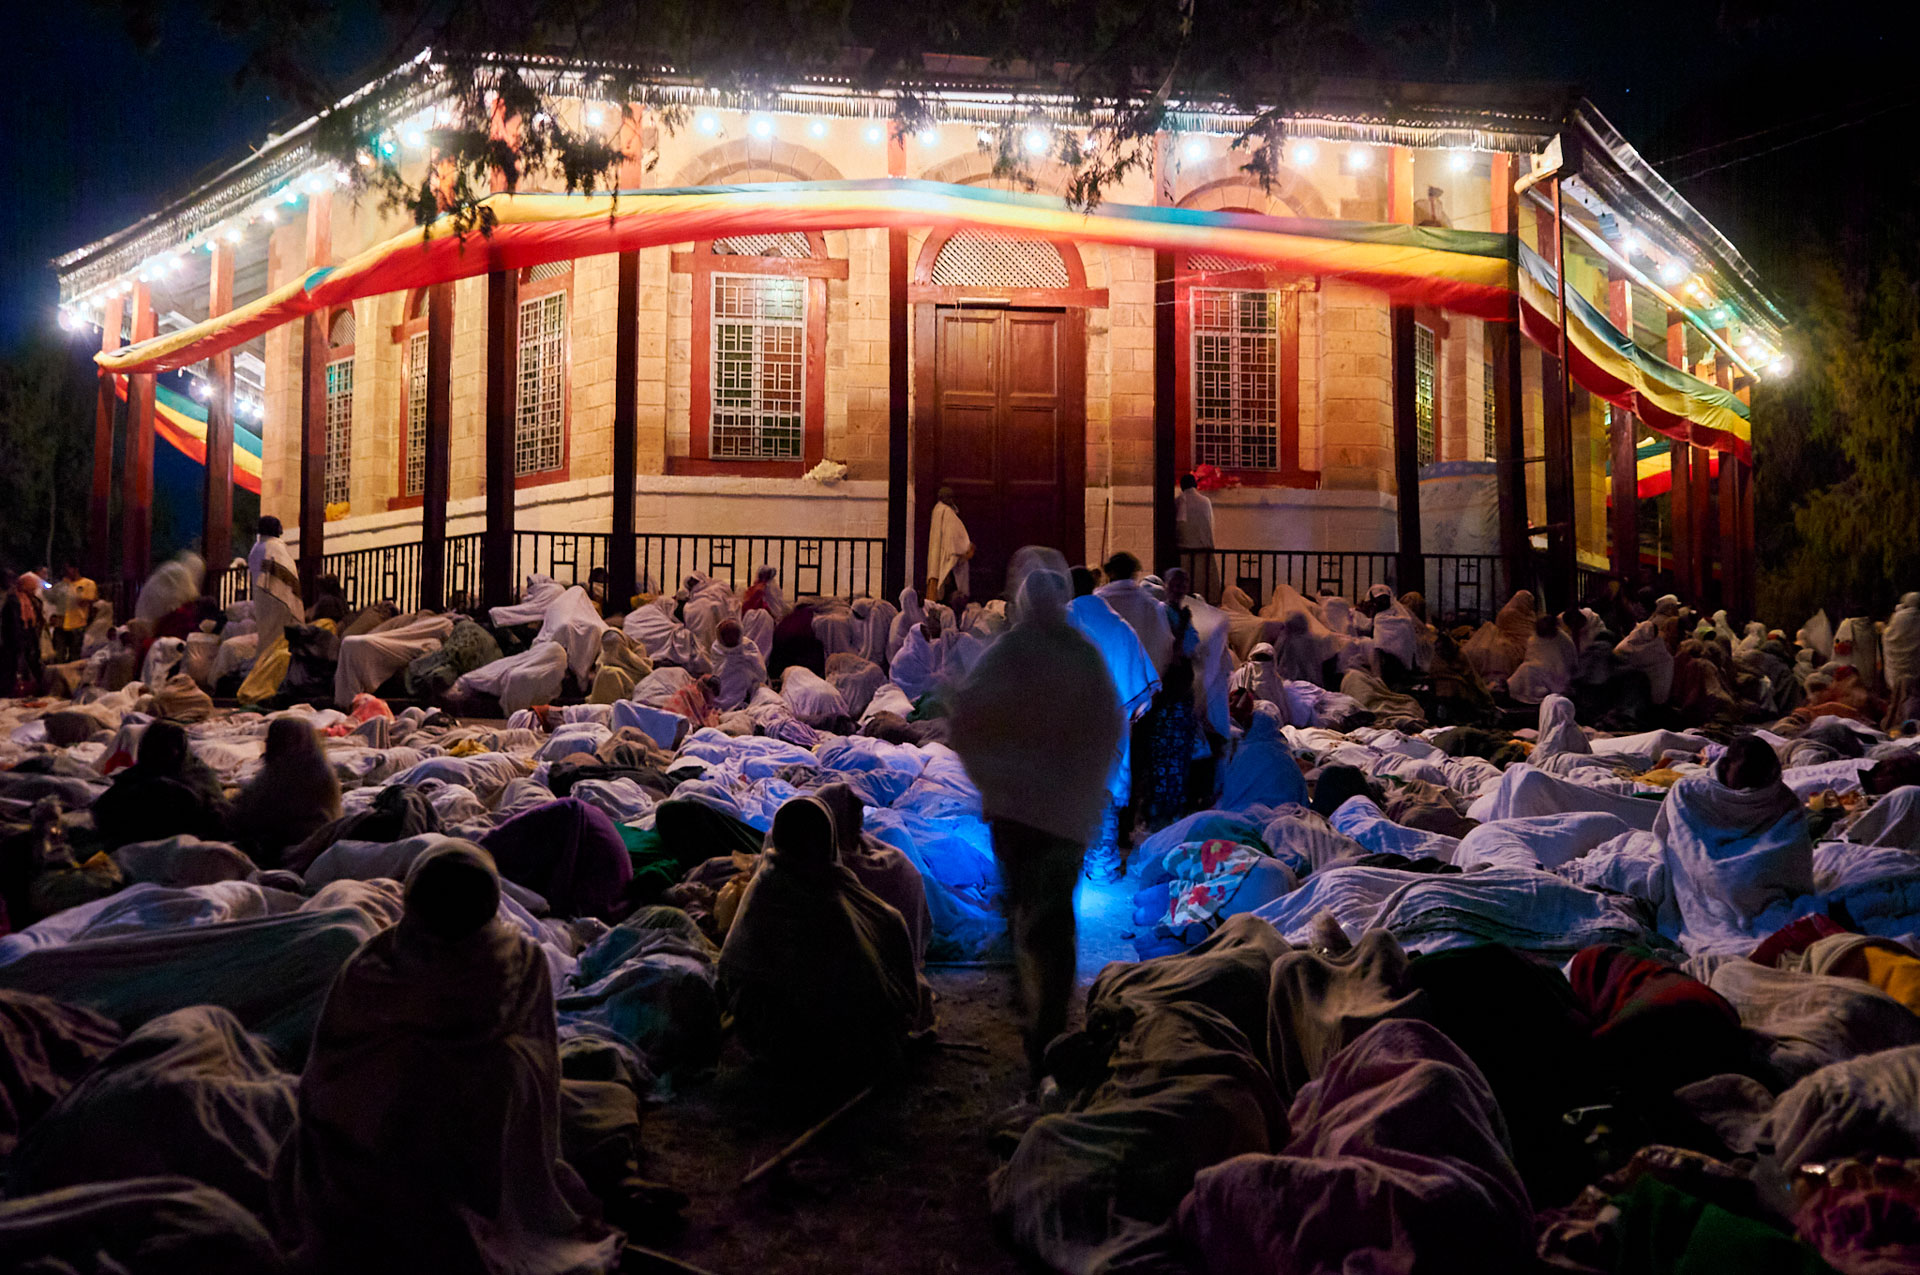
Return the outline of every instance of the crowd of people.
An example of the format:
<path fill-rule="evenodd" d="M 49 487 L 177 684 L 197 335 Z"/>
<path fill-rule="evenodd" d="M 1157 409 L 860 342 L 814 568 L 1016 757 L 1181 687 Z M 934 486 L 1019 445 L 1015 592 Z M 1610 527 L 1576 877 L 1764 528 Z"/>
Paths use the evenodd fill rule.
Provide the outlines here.
<path fill-rule="evenodd" d="M 330 582 L 308 597 L 273 519 L 249 553 L 250 599 L 219 608 L 190 555 L 162 565 L 117 628 L 77 573 L 9 588 L 0 621 L 15 678 L 30 675 L 17 638 L 70 630 L 0 710 L 0 1099 L 0 1265 L 44 1269 L 613 1270 L 672 1194 L 640 1187 L 639 1106 L 736 1058 L 806 1107 L 911 1076 L 940 1018 L 930 964 L 1009 963 L 1031 1083 L 998 1135 L 1010 1156 L 990 1184 L 995 1224 L 1022 1257 L 1061 1272 L 1436 1269 L 1915 1269 L 1920 1247 L 1920 594 L 1885 620 L 1811 618 L 1793 636 L 1613 585 L 1586 606 L 1546 613 L 1522 590 L 1485 623 L 1453 625 L 1381 584 L 1355 600 L 1145 569 L 1125 551 L 1092 568 L 1031 547 L 1008 563 L 1003 598 L 972 599 L 974 546 L 950 501 L 924 587 L 887 599 L 789 598 L 771 566 L 738 591 L 697 571 L 629 601 L 535 575 L 511 606 L 439 612 L 354 605 Z M 1076 893 L 1089 878 L 1131 896 L 1135 961 L 1108 965 L 1076 1008 Z M 1192 488 L 1182 537 L 1210 541 L 1210 512 Z"/>

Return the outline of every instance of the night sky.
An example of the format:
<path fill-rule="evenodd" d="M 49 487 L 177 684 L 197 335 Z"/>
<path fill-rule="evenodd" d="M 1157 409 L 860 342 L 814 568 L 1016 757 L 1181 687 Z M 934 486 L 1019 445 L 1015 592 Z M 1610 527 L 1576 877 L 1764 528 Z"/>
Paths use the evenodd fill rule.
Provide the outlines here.
<path fill-rule="evenodd" d="M 1915 95 L 1910 35 L 1865 7 L 1758 0 L 1504 4 L 1462 0 L 1458 11 L 1473 25 L 1463 58 L 1449 70 L 1443 36 L 1451 10 L 1443 3 L 1359 0 L 1359 27 L 1380 72 L 1405 78 L 1558 80 L 1579 84 L 1621 131 L 1754 261 L 1770 287 L 1790 300 L 1802 280 L 1794 265 L 1811 238 L 1833 239 L 1878 200 L 1908 198 L 1914 161 L 1906 134 Z M 261 84 L 233 82 L 244 53 L 209 29 L 193 3 L 167 3 L 159 47 L 139 50 L 107 7 L 72 1 L 16 6 L 8 31 L 28 56 L 15 58 L 8 120 L 0 139 L 14 187 L 0 204 L 0 346 L 54 325 L 55 282 L 47 259 L 127 225 L 238 156 L 292 113 Z M 371 0 L 352 0 L 314 56 L 346 88 L 372 77 L 391 45 Z"/>

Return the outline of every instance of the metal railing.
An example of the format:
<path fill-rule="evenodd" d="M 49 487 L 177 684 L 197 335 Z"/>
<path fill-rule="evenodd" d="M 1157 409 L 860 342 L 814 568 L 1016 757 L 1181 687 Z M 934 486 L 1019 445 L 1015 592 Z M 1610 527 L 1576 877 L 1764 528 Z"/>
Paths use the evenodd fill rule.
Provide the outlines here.
<path fill-rule="evenodd" d="M 1481 555 L 1425 554 L 1425 586 L 1422 590 L 1429 619 L 1439 624 L 1478 623 L 1492 619 L 1513 591 L 1504 579 L 1503 565 L 1499 556 Z"/>
<path fill-rule="evenodd" d="M 1376 583 L 1394 585 L 1397 557 L 1394 553 L 1352 553 L 1292 550 L 1214 548 L 1210 550 L 1181 550 L 1181 560 L 1199 593 L 1215 598 L 1228 585 L 1238 585 L 1253 601 L 1258 610 L 1282 583 L 1311 599 L 1323 593 L 1357 599 Z"/>
<path fill-rule="evenodd" d="M 636 536 L 636 577 L 643 593 L 674 587 L 696 570 L 736 589 L 745 587 L 762 564 L 778 569 L 781 588 L 789 598 L 820 596 L 851 598 L 878 594 L 884 583 L 886 541 L 876 538 L 652 533 Z M 402 612 L 419 608 L 422 542 L 412 542 L 324 555 L 320 574 L 336 577 L 350 608 L 390 599 Z M 516 532 L 514 543 L 513 591 L 516 598 L 530 574 L 546 575 L 564 585 L 587 585 L 592 572 L 607 565 L 611 543 L 610 532 Z M 449 607 L 471 606 L 481 595 L 482 533 L 448 537 L 445 548 L 445 591 Z M 248 595 L 244 566 L 219 581 L 223 605 Z"/>
<path fill-rule="evenodd" d="M 1199 591 L 1213 599 L 1228 585 L 1236 585 L 1248 595 L 1256 610 L 1263 606 L 1282 583 L 1311 599 L 1326 593 L 1358 601 L 1376 584 L 1385 584 L 1397 594 L 1407 591 L 1400 580 L 1396 553 L 1350 553 L 1327 551 L 1217 548 L 1210 550 L 1181 550 L 1181 560 Z M 1427 554 L 1420 588 L 1430 618 L 1437 623 L 1479 622 L 1492 618 L 1507 594 L 1499 557 L 1490 555 Z"/>
<path fill-rule="evenodd" d="M 422 542 L 414 542 L 328 554 L 322 558 L 320 575 L 332 575 L 340 584 L 348 606 L 357 609 L 380 601 L 391 601 L 402 613 L 420 608 L 421 599 Z M 481 534 L 473 533 L 446 538 L 444 588 L 450 606 L 479 596 Z"/>
<path fill-rule="evenodd" d="M 205 587 L 206 594 L 215 598 L 223 609 L 250 597 L 249 575 L 245 562 L 230 565 L 225 571 L 210 571 Z"/>
<path fill-rule="evenodd" d="M 695 570 L 737 589 L 750 585 L 758 568 L 766 564 L 778 570 L 780 587 L 789 600 L 813 596 L 851 598 L 880 595 L 884 587 L 887 543 L 882 538 L 733 535 L 644 534 L 638 537 L 636 579 L 643 592 L 675 587 Z"/>

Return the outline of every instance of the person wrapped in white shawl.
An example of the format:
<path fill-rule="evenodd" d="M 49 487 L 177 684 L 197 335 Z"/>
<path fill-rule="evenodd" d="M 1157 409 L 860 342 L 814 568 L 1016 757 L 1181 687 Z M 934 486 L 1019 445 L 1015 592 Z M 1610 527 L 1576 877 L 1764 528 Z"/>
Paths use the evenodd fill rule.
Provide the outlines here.
<path fill-rule="evenodd" d="M 928 579 L 927 597 L 939 600 L 949 577 L 956 593 L 970 593 L 970 561 L 974 554 L 974 545 L 959 515 L 952 490 L 944 486 L 939 489 L 937 501 L 930 515 L 927 555 Z"/>
<path fill-rule="evenodd" d="M 248 555 L 248 572 L 259 638 L 257 649 L 262 656 L 280 639 L 287 625 L 304 623 L 305 614 L 295 559 L 283 540 L 281 523 L 277 518 L 266 516 L 259 520 L 257 538 Z"/>

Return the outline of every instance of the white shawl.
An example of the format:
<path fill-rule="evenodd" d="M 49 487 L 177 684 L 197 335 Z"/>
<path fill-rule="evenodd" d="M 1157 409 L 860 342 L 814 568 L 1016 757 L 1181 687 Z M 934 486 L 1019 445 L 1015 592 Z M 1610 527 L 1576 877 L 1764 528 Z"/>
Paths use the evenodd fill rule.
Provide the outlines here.
<path fill-rule="evenodd" d="M 934 507 L 930 519 L 927 560 L 929 577 L 937 582 L 944 581 L 950 572 L 959 592 L 970 592 L 969 562 L 964 556 L 972 551 L 973 545 L 955 507 L 940 501 Z"/>
<path fill-rule="evenodd" d="M 257 593 L 264 593 L 281 603 L 290 613 L 295 623 L 304 621 L 304 607 L 300 595 L 296 561 L 281 537 L 259 537 L 248 554 L 248 568 L 251 587 Z"/>

